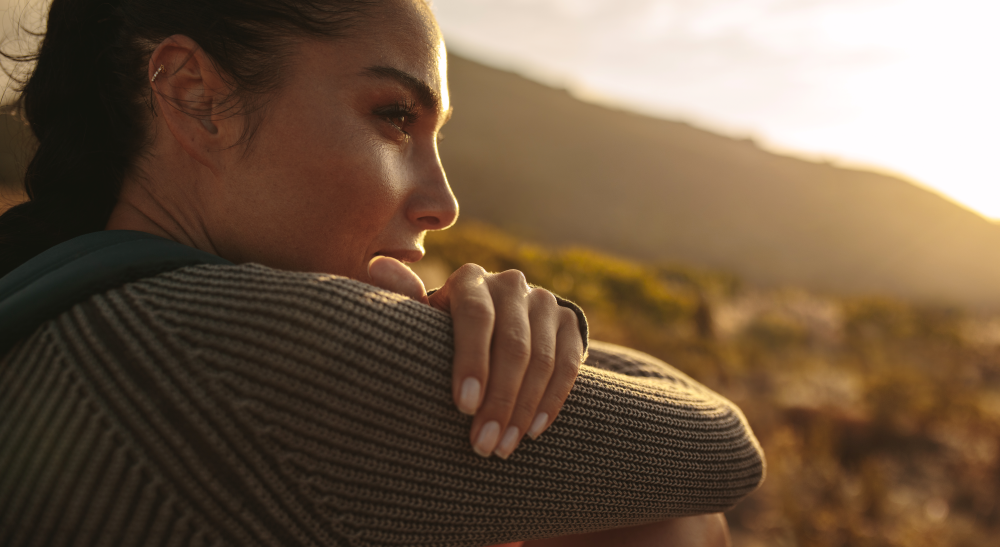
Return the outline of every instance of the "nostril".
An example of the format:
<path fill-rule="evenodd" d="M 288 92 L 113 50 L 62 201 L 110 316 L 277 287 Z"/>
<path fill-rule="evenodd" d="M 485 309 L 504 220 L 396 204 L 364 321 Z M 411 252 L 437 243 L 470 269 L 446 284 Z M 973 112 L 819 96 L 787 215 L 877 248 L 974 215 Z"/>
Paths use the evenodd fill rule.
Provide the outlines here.
<path fill-rule="evenodd" d="M 438 226 L 442 223 L 439 218 L 432 216 L 426 216 L 420 217 L 417 220 L 423 224 L 433 228 Z"/>
<path fill-rule="evenodd" d="M 440 196 L 422 195 L 415 199 L 413 203 L 408 207 L 407 217 L 413 226 L 421 230 L 441 230 L 446 229 L 454 223 L 458 215 L 458 204 L 450 190 L 445 187 L 449 192 Z"/>

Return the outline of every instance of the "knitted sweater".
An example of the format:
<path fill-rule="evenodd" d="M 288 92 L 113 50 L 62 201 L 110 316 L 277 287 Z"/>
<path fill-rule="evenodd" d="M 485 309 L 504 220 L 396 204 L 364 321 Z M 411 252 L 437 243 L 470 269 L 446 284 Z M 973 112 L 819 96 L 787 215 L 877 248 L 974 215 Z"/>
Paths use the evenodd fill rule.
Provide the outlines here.
<path fill-rule="evenodd" d="M 231 546 L 477 546 L 645 523 L 671 517 L 726 510 L 759 485 L 764 473 L 763 453 L 738 408 L 666 364 L 642 353 L 595 342 L 559 417 L 537 441 L 525 439 L 509 460 L 477 457 L 467 442 L 471 418 L 456 411 L 451 397 L 452 333 L 448 314 L 356 281 L 330 276 L 279 271 L 256 265 L 227 266 L 201 265 L 157 275 L 96 295 L 42 325 L 0 361 L 0 545 Z"/>

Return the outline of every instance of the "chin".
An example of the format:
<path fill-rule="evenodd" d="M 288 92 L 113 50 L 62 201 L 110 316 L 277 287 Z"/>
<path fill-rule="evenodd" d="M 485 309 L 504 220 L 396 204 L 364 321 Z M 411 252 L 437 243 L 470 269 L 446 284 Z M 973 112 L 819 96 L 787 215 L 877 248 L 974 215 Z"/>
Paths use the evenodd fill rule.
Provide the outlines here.
<path fill-rule="evenodd" d="M 360 281 L 366 283 L 371 283 L 371 279 L 368 273 L 367 263 L 365 263 L 350 272 L 337 271 L 333 272 L 333 275 L 337 275 Z"/>

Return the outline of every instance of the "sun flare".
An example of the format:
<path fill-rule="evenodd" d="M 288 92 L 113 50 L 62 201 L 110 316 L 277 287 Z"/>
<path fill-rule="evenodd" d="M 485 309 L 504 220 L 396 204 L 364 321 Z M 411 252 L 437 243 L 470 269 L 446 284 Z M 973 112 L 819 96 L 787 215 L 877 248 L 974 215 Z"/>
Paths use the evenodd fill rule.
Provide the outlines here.
<path fill-rule="evenodd" d="M 436 0 L 434 5 L 449 45 L 459 52 L 572 90 L 578 95 L 651 114 L 685 120 L 733 135 L 749 135 L 769 148 L 899 174 L 991 218 L 1000 220 L 1000 163 L 994 160 L 1000 147 L 1000 70 L 1000 33 L 994 31 L 1000 4 L 978 0 L 697 0 Z"/>

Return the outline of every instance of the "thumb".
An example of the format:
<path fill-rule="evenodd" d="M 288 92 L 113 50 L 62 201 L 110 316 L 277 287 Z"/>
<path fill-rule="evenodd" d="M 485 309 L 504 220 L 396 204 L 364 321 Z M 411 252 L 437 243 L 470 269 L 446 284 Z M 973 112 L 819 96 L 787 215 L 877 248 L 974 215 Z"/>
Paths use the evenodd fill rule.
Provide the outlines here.
<path fill-rule="evenodd" d="M 384 256 L 376 256 L 368 263 L 368 272 L 371 284 L 377 287 L 404 295 L 414 300 L 427 304 L 428 300 L 425 287 L 421 279 L 403 263 L 393 258 Z"/>

